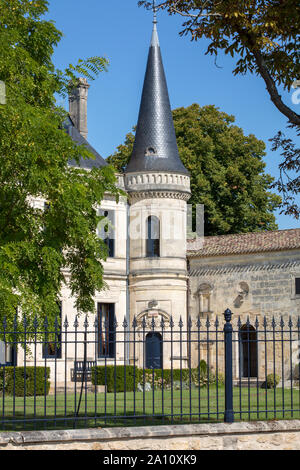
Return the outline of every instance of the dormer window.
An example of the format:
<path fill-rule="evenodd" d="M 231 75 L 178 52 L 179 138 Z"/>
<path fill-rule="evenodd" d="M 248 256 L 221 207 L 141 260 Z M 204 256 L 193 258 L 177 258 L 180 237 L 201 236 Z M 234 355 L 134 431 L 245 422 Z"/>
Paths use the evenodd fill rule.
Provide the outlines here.
<path fill-rule="evenodd" d="M 156 151 L 153 147 L 148 147 L 145 152 L 145 156 L 156 156 L 157 152 Z"/>

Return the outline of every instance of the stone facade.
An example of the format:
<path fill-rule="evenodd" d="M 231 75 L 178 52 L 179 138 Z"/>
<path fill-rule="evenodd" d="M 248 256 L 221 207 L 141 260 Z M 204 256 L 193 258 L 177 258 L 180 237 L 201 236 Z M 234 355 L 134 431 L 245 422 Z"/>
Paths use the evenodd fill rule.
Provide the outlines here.
<path fill-rule="evenodd" d="M 192 319 L 201 318 L 209 318 L 212 324 L 217 316 L 223 313 L 225 308 L 230 308 L 233 313 L 234 340 L 238 339 L 238 331 L 248 324 L 251 329 L 260 331 L 255 335 L 258 342 L 257 358 L 258 376 L 263 379 L 267 373 L 273 372 L 275 359 L 275 371 L 281 371 L 281 342 L 277 340 L 274 359 L 273 343 L 269 343 L 265 349 L 264 334 L 265 324 L 268 331 L 267 337 L 271 339 L 273 324 L 278 332 L 283 325 L 283 334 L 276 333 L 276 340 L 282 338 L 286 341 L 284 345 L 284 360 L 286 364 L 286 378 L 289 378 L 291 372 L 288 364 L 291 356 L 289 338 L 293 339 L 293 363 L 297 365 L 298 340 L 296 332 L 290 337 L 289 328 L 289 320 L 297 331 L 297 322 L 300 315 L 300 296 L 296 294 L 296 281 L 300 276 L 300 249 L 294 249 L 278 251 L 273 246 L 273 251 L 265 251 L 264 245 L 259 248 L 259 243 L 255 253 L 236 253 L 220 255 L 206 255 L 200 250 L 199 256 L 191 254 L 189 260 L 190 271 L 189 282 L 189 308 Z M 242 372 L 238 360 L 239 354 L 237 340 L 234 351 L 234 377 L 239 377 Z M 219 366 L 223 365 L 223 353 L 219 350 Z M 247 234 L 241 236 L 247 239 Z M 216 358 L 211 358 L 214 363 Z"/>

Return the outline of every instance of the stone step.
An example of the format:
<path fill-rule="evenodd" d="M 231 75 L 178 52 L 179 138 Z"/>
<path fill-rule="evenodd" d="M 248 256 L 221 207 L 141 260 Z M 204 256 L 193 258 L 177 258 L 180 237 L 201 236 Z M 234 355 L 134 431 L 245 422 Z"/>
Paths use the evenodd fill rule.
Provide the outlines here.
<path fill-rule="evenodd" d="M 54 395 L 56 390 L 56 394 L 67 393 L 75 393 L 75 388 L 77 393 L 80 393 L 81 389 L 81 383 L 77 381 L 76 385 L 76 389 L 74 382 L 73 384 L 67 384 L 66 388 L 64 385 L 57 385 L 55 390 L 55 388 L 54 383 L 50 385 L 49 395 Z M 87 391 L 89 393 L 95 393 L 95 386 L 90 383 L 89 382 L 86 386 L 85 382 L 83 385 L 83 392 Z M 105 391 L 105 386 L 96 386 L 96 393 L 104 393 Z"/>
<path fill-rule="evenodd" d="M 233 382 L 234 387 L 240 387 L 245 388 L 249 387 L 252 388 L 256 388 L 258 385 L 259 389 L 265 381 L 263 380 L 251 377 L 250 379 L 246 378 L 238 379 L 234 379 Z"/>

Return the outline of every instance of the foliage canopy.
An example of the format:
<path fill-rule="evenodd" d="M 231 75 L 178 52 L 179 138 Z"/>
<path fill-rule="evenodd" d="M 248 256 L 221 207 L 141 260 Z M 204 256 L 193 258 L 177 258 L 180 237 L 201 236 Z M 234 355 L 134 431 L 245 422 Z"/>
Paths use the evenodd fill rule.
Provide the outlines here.
<path fill-rule="evenodd" d="M 288 125 L 299 137 L 300 133 L 300 115 L 281 97 L 281 88 L 290 91 L 293 83 L 300 80 L 300 5 L 298 0 L 232 0 L 228 1 L 210 0 L 165 0 L 157 2 L 157 8 L 165 10 L 171 15 L 181 16 L 183 20 L 181 35 L 188 35 L 194 42 L 204 37 L 208 42 L 206 53 L 216 57 L 221 53 L 230 54 L 235 62 L 234 75 L 250 73 L 257 75 L 264 80 L 267 92 L 273 104 L 280 113 L 287 118 Z M 283 198 L 282 211 L 299 219 L 300 213 L 299 197 L 300 193 L 300 176 L 298 171 L 300 166 L 300 148 L 280 130 L 275 137 L 271 138 L 273 149 L 281 151 L 280 178 L 273 184 L 281 191 Z M 153 7 L 152 1 L 140 0 L 138 3 L 149 8 Z"/>
<path fill-rule="evenodd" d="M 51 21 L 45 21 L 44 16 L 48 10 L 48 2 L 44 0 L 2 0 L 0 6 L 0 79 L 5 85 L 6 94 L 5 101 L 0 106 L 0 259 L 0 319 L 6 317 L 6 321 L 12 322 L 17 308 L 27 315 L 27 322 L 33 321 L 35 315 L 52 321 L 59 311 L 58 305 L 62 284 L 67 281 L 76 300 L 76 306 L 79 312 L 90 312 L 94 310 L 93 294 L 104 287 L 102 261 L 107 255 L 106 246 L 95 234 L 99 218 L 95 209 L 101 202 L 106 190 L 118 196 L 113 169 L 108 166 L 101 169 L 95 168 L 90 171 L 69 166 L 68 161 L 74 159 L 79 162 L 80 157 L 95 158 L 86 148 L 75 144 L 62 128 L 67 115 L 64 110 L 56 105 L 55 94 L 65 96 L 70 86 L 75 86 L 79 74 L 92 79 L 107 68 L 108 62 L 106 58 L 96 57 L 79 61 L 75 67 L 71 63 L 64 72 L 54 68 L 51 57 L 62 36 Z"/>

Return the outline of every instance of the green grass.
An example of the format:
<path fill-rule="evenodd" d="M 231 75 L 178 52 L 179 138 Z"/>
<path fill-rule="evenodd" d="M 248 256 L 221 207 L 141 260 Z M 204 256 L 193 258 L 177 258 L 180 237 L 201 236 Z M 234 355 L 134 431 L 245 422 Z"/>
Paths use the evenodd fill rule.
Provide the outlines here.
<path fill-rule="evenodd" d="M 0 421 L 0 430 L 66 429 L 76 427 L 133 426 L 159 424 L 209 422 L 223 421 L 225 404 L 225 398 L 224 387 L 211 386 L 208 388 L 185 390 L 144 392 L 108 393 L 83 393 L 79 412 L 77 418 L 74 410 L 78 409 L 80 394 L 80 388 L 74 393 L 51 395 L 45 397 L 18 397 L 14 399 L 10 396 L 0 397 L 1 416 Z M 284 389 L 268 390 L 252 388 L 234 388 L 234 402 L 235 420 L 267 420 L 300 418 L 300 389 Z"/>

